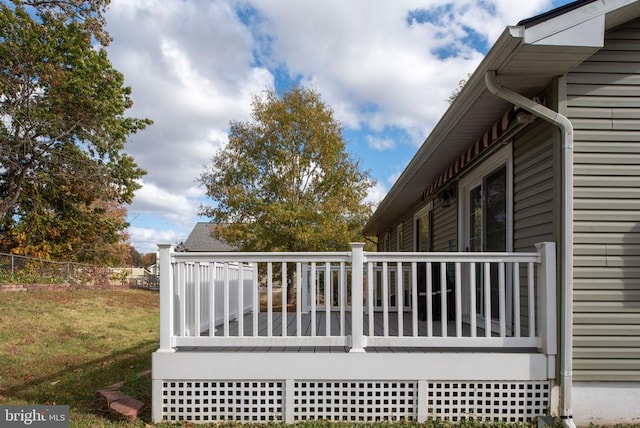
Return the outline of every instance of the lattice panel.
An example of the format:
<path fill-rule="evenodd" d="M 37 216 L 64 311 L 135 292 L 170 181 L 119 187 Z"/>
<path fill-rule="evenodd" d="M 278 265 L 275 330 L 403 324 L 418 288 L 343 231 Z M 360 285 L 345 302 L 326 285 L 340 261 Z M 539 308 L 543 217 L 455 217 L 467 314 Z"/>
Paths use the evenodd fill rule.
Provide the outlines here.
<path fill-rule="evenodd" d="M 523 422 L 528 422 L 537 416 L 546 414 L 549 404 L 550 394 L 548 382 L 461 382 L 429 382 L 428 387 L 428 408 L 429 416 L 440 419 L 445 419 L 455 422 L 465 419 L 476 419 L 488 421 Z"/>
<path fill-rule="evenodd" d="M 294 407 L 293 412 L 295 421 L 314 420 L 320 419 L 334 421 L 367 422 L 398 419 L 415 420 L 417 412 L 417 386 L 415 382 L 399 381 L 294 381 Z"/>
<path fill-rule="evenodd" d="M 194 422 L 235 421 L 248 422 L 259 422 L 282 421 L 283 409 L 283 382 L 273 381 L 164 381 L 162 390 L 163 402 L 163 416 L 165 421 L 175 421 L 186 420 Z"/>

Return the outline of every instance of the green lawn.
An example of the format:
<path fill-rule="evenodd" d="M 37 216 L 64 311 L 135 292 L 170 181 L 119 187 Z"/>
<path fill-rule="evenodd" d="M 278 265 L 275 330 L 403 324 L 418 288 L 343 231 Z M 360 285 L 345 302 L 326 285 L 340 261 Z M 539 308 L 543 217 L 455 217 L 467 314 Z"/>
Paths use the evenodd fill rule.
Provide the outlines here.
<path fill-rule="evenodd" d="M 132 424 L 111 420 L 95 406 L 96 389 L 124 380 L 129 382 L 128 389 L 145 402 L 150 402 L 150 382 L 133 381 L 137 374 L 151 367 L 151 353 L 157 349 L 159 317 L 158 292 L 122 289 L 112 290 L 9 292 L 0 294 L 0 404 L 48 404 L 69 405 L 71 409 L 71 426 L 91 427 L 142 426 L 149 421 L 150 411 L 146 412 L 139 423 Z"/>
<path fill-rule="evenodd" d="M 71 427 L 150 427 L 150 408 L 143 414 L 141 420 L 131 423 L 112 419 L 95 405 L 95 393 L 99 388 L 126 380 L 124 392 L 150 404 L 151 385 L 149 379 L 137 379 L 136 374 L 151 368 L 151 354 L 158 346 L 159 309 L 157 292 L 121 289 L 113 290 L 10 292 L 0 294 L 0 404 L 46 404 L 69 405 L 71 409 Z M 395 426 L 438 428 L 452 427 L 449 422 L 430 421 L 425 424 L 400 423 L 394 424 L 357 425 L 382 427 Z M 320 427 L 347 427 L 351 424 L 335 424 L 319 421 L 297 425 L 305 428 Z M 460 427 L 514 427 L 503 423 L 484 424 L 474 421 L 465 421 Z M 238 424 L 222 424 L 226 426 L 243 426 Z M 186 423 L 177 426 L 194 426 Z"/>

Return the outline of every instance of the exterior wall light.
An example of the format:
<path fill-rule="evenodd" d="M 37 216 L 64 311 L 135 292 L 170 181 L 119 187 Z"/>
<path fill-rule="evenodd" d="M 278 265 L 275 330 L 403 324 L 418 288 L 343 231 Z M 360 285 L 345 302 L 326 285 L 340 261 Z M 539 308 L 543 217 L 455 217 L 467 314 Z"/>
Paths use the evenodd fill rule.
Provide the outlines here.
<path fill-rule="evenodd" d="M 450 188 L 444 189 L 441 194 L 441 197 L 442 207 L 445 208 L 451 207 L 452 201 L 452 200 L 455 196 L 455 189 Z"/>

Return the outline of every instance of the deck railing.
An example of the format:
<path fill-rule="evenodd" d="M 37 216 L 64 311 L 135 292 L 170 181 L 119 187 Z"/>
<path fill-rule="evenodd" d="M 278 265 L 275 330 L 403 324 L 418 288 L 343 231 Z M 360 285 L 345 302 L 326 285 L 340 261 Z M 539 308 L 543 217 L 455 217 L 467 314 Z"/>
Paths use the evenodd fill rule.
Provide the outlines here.
<path fill-rule="evenodd" d="M 555 244 L 543 242 L 533 253 L 364 253 L 362 244 L 353 244 L 350 252 L 307 253 L 175 253 L 171 246 L 160 246 L 161 337 L 160 350 L 168 351 L 184 347 L 228 347 L 241 348 L 306 347 L 342 347 L 356 353 L 374 347 L 396 348 L 400 347 L 515 348 L 539 349 L 546 354 L 555 354 L 556 309 L 555 294 Z"/>

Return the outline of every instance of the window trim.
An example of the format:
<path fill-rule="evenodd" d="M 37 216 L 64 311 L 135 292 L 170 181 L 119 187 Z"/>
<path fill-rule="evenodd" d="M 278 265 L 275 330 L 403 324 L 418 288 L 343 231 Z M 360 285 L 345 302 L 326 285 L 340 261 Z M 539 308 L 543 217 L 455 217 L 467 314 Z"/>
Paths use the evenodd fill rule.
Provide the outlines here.
<path fill-rule="evenodd" d="M 506 145 L 480 164 L 459 180 L 458 185 L 458 248 L 462 251 L 466 251 L 470 231 L 468 229 L 468 210 L 469 206 L 468 193 L 487 177 L 500 168 L 506 165 L 506 209 L 507 218 L 506 223 L 507 228 L 506 233 L 506 251 L 509 252 L 513 251 L 513 170 L 512 145 Z"/>
<path fill-rule="evenodd" d="M 483 183 L 485 178 L 506 165 L 506 212 L 507 216 L 506 227 L 506 252 L 513 252 L 513 182 L 513 160 L 512 145 L 508 144 L 495 152 L 461 178 L 458 183 L 458 247 L 462 252 L 467 250 L 470 233 L 468 229 L 469 220 L 468 216 L 469 202 L 468 193 L 480 183 Z M 507 310 L 506 318 L 508 326 L 513 316 L 512 310 Z M 482 325 L 484 321 L 484 315 L 476 314 L 478 325 Z M 492 319 L 492 331 L 498 331 L 499 326 L 497 322 Z M 512 299 L 508 292 L 512 288 L 507 285 L 507 299 Z M 468 305 L 467 297 L 463 297 L 463 305 Z M 512 275 L 508 269 L 506 273 L 508 280 Z M 467 313 L 464 317 L 466 323 L 470 321 Z M 483 241 L 482 245 L 484 249 L 484 223 L 483 226 Z M 484 190 L 482 196 L 484 199 Z"/>
<path fill-rule="evenodd" d="M 402 222 L 397 225 L 396 230 L 396 250 L 399 252 L 403 251 L 403 242 L 404 238 L 403 229 L 403 222 Z"/>
<path fill-rule="evenodd" d="M 434 201 L 432 200 L 424 206 L 415 213 L 413 217 L 413 251 L 419 252 L 418 245 L 418 231 L 416 225 L 418 219 L 430 213 L 433 217 L 434 205 Z M 433 226 L 429 232 L 433 238 Z"/>

